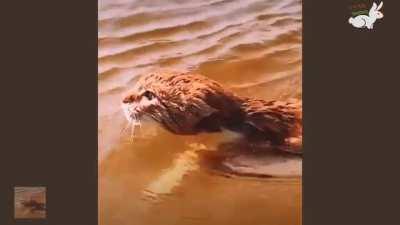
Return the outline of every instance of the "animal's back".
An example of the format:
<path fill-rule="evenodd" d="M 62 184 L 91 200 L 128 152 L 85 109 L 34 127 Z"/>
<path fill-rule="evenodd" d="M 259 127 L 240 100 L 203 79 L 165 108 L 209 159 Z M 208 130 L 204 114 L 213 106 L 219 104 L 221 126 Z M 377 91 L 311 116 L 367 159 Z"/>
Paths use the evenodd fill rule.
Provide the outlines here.
<path fill-rule="evenodd" d="M 354 17 L 355 18 L 351 17 L 349 19 L 349 23 L 353 25 L 354 27 L 361 28 L 367 25 L 367 20 L 368 22 L 369 17 L 365 15 L 361 15 Z"/>
<path fill-rule="evenodd" d="M 297 99 L 291 99 L 287 101 L 268 101 L 257 99 L 247 99 L 243 104 L 243 109 L 246 115 L 245 123 L 255 128 L 255 132 L 253 131 L 249 133 L 249 138 L 253 138 L 257 141 L 264 140 L 270 141 L 275 146 L 284 150 L 294 152 L 300 152 L 302 147 L 302 101 Z"/>

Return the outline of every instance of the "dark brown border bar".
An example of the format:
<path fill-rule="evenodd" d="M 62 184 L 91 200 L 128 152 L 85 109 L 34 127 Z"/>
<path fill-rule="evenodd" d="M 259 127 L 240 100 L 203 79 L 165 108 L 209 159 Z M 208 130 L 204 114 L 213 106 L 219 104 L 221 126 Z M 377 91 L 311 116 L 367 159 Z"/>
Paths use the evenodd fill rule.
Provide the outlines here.
<path fill-rule="evenodd" d="M 1 62 L 0 91 L 1 112 L 0 121 L 1 138 L 0 175 L 0 224 L 9 225 L 15 224 L 84 225 L 97 225 L 97 74 L 97 0 L 71 1 L 37 0 L 39 1 L 6 1 L 1 3 L 0 12 L 0 45 Z M 13 212 L 13 186 L 45 186 L 47 190 L 47 218 L 43 220 L 15 220 Z"/>
<path fill-rule="evenodd" d="M 399 28 L 398 30 L 400 2 L 395 0 L 384 0 L 384 18 L 376 23 L 373 31 L 355 29 L 348 24 L 349 7 L 353 0 L 334 0 L 330 1 L 314 0 L 304 0 L 304 23 L 303 38 L 304 64 L 303 68 L 304 86 L 304 144 L 305 148 L 303 178 L 304 190 L 303 206 L 304 225 L 391 225 L 400 224 L 399 210 L 400 198 L 399 162 L 400 156 L 399 138 L 400 114 L 399 98 L 400 94 L 399 51 Z"/>

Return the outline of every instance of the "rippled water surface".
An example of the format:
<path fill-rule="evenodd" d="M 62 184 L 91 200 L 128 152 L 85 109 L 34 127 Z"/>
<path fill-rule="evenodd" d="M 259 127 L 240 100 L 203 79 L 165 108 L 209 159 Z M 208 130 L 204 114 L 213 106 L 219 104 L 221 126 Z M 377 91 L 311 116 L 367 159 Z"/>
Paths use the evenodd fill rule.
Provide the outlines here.
<path fill-rule="evenodd" d="M 99 144 L 99 178 L 100 224 L 107 225 L 143 224 L 182 225 L 198 224 L 207 225 L 233 224 L 266 225 L 292 225 L 301 224 L 301 171 L 297 171 L 301 162 L 278 158 L 275 163 L 270 163 L 271 156 L 256 153 L 246 156 L 247 163 L 266 159 L 261 172 L 260 167 L 250 168 L 246 165 L 233 165 L 245 168 L 252 176 L 243 176 L 229 172 L 222 162 L 233 155 L 221 155 L 221 152 L 237 152 L 248 151 L 247 147 L 220 145 L 236 138 L 231 134 L 206 134 L 182 137 L 168 133 L 154 124 L 144 123 L 132 139 L 128 131 L 124 130 L 126 123 L 120 109 L 120 97 L 133 85 L 139 75 L 158 68 L 169 68 L 194 71 L 210 77 L 239 94 L 265 99 L 301 98 L 301 1 L 294 0 L 107 0 L 99 0 L 98 40 L 99 44 L 98 56 Z M 264 170 L 278 177 L 271 178 L 258 175 L 265 174 Z"/>

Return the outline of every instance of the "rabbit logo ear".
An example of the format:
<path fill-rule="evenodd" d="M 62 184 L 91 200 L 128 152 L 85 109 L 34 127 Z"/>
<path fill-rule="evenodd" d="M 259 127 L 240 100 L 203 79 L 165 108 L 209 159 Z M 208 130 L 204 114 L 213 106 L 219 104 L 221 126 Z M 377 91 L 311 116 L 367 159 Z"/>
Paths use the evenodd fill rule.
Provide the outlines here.
<path fill-rule="evenodd" d="M 377 5 L 377 10 L 380 10 L 383 6 L 383 1 L 381 1 L 379 5 L 378 7 Z"/>
<path fill-rule="evenodd" d="M 373 4 L 370 10 L 370 12 L 376 11 L 377 7 L 378 7 L 376 3 L 374 1 Z"/>

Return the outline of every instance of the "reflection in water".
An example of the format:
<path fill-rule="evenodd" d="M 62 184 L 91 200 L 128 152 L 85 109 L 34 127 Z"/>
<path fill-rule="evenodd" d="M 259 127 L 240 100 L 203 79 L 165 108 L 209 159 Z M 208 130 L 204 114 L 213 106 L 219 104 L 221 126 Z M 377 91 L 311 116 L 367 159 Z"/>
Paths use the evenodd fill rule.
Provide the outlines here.
<path fill-rule="evenodd" d="M 233 177 L 237 176 L 263 178 L 299 178 L 302 174 L 302 160 L 301 156 L 262 146 L 256 146 L 252 143 L 248 143 L 243 141 L 234 141 L 236 142 L 223 143 L 219 145 L 216 151 L 203 151 L 201 155 L 201 165 L 207 169 L 211 169 L 216 173 L 221 175 Z"/>
<path fill-rule="evenodd" d="M 121 97 L 135 82 L 139 75 L 158 68 L 170 67 L 174 69 L 192 70 L 216 80 L 226 87 L 241 95 L 250 96 L 267 100 L 274 99 L 301 98 L 301 28 L 301 1 L 296 0 L 99 0 L 98 100 L 99 104 L 98 126 L 99 160 L 99 220 L 102 225 L 142 225 L 146 224 L 181 225 L 199 224 L 206 225 L 236 224 L 267 225 L 292 225 L 301 224 L 301 159 L 297 156 L 284 156 L 274 151 L 266 151 L 247 143 L 241 142 L 240 138 L 231 133 L 184 136 L 173 135 L 151 123 L 145 123 L 137 130 L 134 139 L 130 138 L 129 130 L 121 133 L 126 124 L 120 106 Z"/>
<path fill-rule="evenodd" d="M 148 196 L 156 199 L 158 195 L 167 194 L 171 194 L 174 187 L 178 186 L 181 183 L 184 176 L 191 171 L 198 169 L 198 155 L 196 151 L 206 148 L 203 146 L 195 146 L 191 145 L 198 150 L 193 149 L 184 151 L 184 152 L 178 155 L 176 159 L 174 159 L 173 165 L 162 172 L 162 174 L 149 184 L 146 188 L 144 193 Z"/>

